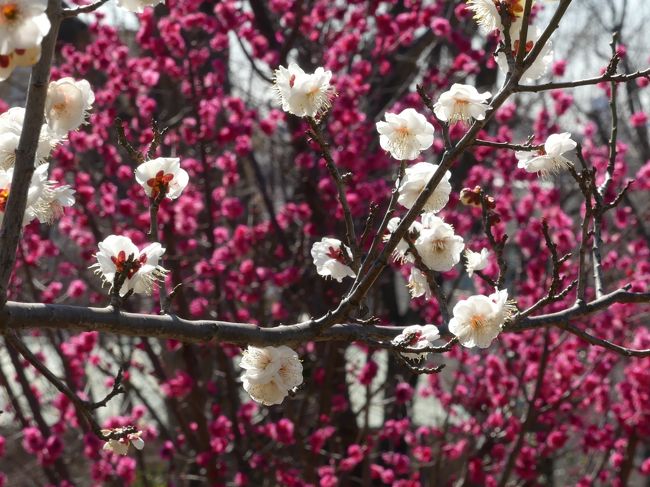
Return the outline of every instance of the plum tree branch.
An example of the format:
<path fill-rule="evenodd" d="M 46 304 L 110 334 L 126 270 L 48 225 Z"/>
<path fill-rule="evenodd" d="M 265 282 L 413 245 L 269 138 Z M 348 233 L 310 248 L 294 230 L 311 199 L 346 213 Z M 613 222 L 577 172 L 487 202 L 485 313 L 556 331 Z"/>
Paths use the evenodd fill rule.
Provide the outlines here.
<path fill-rule="evenodd" d="M 326 329 L 322 330 L 313 325 L 319 320 L 310 320 L 295 324 L 264 328 L 253 324 L 208 320 L 187 320 L 174 315 L 150 315 L 125 312 L 111 308 L 96 308 L 57 304 L 23 303 L 8 301 L 0 314 L 0 324 L 5 330 L 56 329 L 75 331 L 95 331 L 130 336 L 172 339 L 187 343 L 206 343 L 211 342 L 228 343 L 243 346 L 250 345 L 263 346 L 293 345 L 314 341 L 357 341 L 369 343 L 376 341 L 390 341 L 402 331 L 404 327 L 350 324 L 340 324 L 333 313 L 327 314 Z M 503 331 L 517 332 L 561 324 L 596 313 L 616 303 L 635 303 L 650 304 L 650 293 L 629 292 L 629 287 L 624 287 L 586 304 L 572 306 L 564 310 L 536 316 L 515 316 Z"/>
<path fill-rule="evenodd" d="M 0 228 L 0 307 L 6 302 L 8 285 L 15 263 L 17 250 L 23 226 L 23 217 L 26 209 L 28 193 L 35 167 L 35 158 L 44 117 L 44 111 L 49 83 L 52 61 L 61 20 L 61 0 L 48 0 L 47 13 L 51 23 L 50 30 L 42 42 L 40 59 L 32 70 L 27 97 L 24 122 L 15 156 L 15 167 L 11 183 L 11 188 Z"/>

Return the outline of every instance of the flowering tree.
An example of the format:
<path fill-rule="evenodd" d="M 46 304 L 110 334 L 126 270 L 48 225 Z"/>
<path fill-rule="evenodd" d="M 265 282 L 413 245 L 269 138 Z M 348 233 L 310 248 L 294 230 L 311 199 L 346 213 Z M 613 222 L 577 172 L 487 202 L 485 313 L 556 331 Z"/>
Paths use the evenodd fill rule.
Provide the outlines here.
<path fill-rule="evenodd" d="M 2 406 L 0 448 L 4 485 L 537 485 L 629 485 L 650 474 L 650 333 L 644 323 L 650 301 L 649 231 L 645 220 L 650 154 L 642 91 L 650 82 L 650 70 L 626 58 L 622 20 L 612 27 L 611 54 L 590 77 L 561 81 L 567 64 L 553 53 L 564 41 L 552 36 L 572 9 L 572 1 L 497 0 L 378 2 L 291 1 L 116 0 L 119 7 L 138 14 L 140 28 L 132 41 L 102 18 L 103 1 L 66 7 L 60 0 L 0 0 L 0 78 L 11 80 L 17 69 L 32 66 L 25 108 L 5 106 L 0 118 L 0 300 Z M 606 114 L 581 112 L 570 92 L 590 91 L 607 99 Z M 88 33 L 84 42 L 65 43 L 65 32 L 74 22 Z M 39 468 L 11 468 L 27 458 Z"/>

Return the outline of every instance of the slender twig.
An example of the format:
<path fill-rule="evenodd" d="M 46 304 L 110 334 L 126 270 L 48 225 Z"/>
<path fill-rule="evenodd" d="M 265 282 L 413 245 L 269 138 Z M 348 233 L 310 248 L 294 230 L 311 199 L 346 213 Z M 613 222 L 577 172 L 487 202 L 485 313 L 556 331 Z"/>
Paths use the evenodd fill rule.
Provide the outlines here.
<path fill-rule="evenodd" d="M 346 242 L 352 253 L 352 267 L 357 273 L 360 268 L 360 256 L 358 248 L 352 215 L 347 199 L 344 181 L 332 157 L 329 144 L 325 139 L 320 123 L 310 116 L 306 118 L 310 128 L 310 135 L 320 148 L 328 170 L 337 188 L 339 201 L 343 210 L 346 230 Z"/>
<path fill-rule="evenodd" d="M 126 437 L 127 435 L 135 432 L 135 430 L 127 432 L 122 435 L 115 438 L 108 434 L 104 433 L 92 414 L 91 409 L 95 409 L 103 406 L 113 397 L 124 391 L 113 390 L 102 402 L 91 405 L 82 400 L 60 379 L 24 345 L 17 336 L 8 334 L 5 337 L 6 342 L 18 352 L 58 390 L 63 394 L 72 402 L 80 416 L 84 418 L 95 435 L 104 441 Z"/>
<path fill-rule="evenodd" d="M 650 78 L 650 68 L 637 71 L 633 73 L 623 74 L 605 74 L 595 77 L 563 82 L 556 82 L 534 85 L 519 85 L 515 88 L 514 92 L 527 92 L 536 93 L 546 91 L 594 85 L 605 82 L 622 83 L 632 81 L 638 78 Z"/>
<path fill-rule="evenodd" d="M 607 349 L 621 355 L 628 357 L 650 357 L 650 349 L 641 349 L 637 350 L 621 346 L 613 343 L 608 340 L 596 337 L 578 328 L 567 321 L 567 322 L 555 324 L 556 326 L 569 332 L 577 336 L 588 343 Z"/>
<path fill-rule="evenodd" d="M 501 149 L 505 149 L 519 151 L 536 151 L 541 149 L 545 146 L 542 144 L 532 144 L 532 136 L 526 143 L 522 144 L 517 144 L 506 142 L 501 142 L 478 139 L 475 140 L 473 145 L 478 146 L 484 146 L 496 148 Z"/>
<path fill-rule="evenodd" d="M 549 350 L 550 330 L 546 329 L 544 335 L 544 339 L 542 352 L 538 366 L 537 374 L 534 391 L 532 396 L 528 402 L 527 409 L 514 445 L 507 460 L 499 483 L 499 487 L 505 487 L 512 472 L 520 452 L 524 444 L 525 436 L 532 427 L 537 417 L 538 413 L 536 406 L 537 400 L 540 396 L 545 373 L 550 353 Z"/>

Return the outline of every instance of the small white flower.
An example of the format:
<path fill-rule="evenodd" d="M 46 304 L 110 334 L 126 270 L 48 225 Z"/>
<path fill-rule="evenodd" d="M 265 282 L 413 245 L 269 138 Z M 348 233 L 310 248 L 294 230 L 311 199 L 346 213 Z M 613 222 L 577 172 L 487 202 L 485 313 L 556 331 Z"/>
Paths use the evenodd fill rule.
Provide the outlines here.
<path fill-rule="evenodd" d="M 45 115 L 49 126 L 55 134 L 63 135 L 80 127 L 87 119 L 88 111 L 92 108 L 95 98 L 94 94 L 87 80 L 76 81 L 72 78 L 67 77 L 50 83 L 48 90 L 45 106 Z"/>
<path fill-rule="evenodd" d="M 479 120 L 484 120 L 488 105 L 487 101 L 491 96 L 490 92 L 479 93 L 474 86 L 455 83 L 451 87 L 449 91 L 442 93 L 434 106 L 434 113 L 440 120 L 447 121 L 451 124 L 458 122 L 468 122 L 472 119 Z"/>
<path fill-rule="evenodd" d="M 399 193 L 398 202 L 409 210 L 413 206 L 418 197 L 434 174 L 439 166 L 437 165 L 425 162 L 419 162 L 405 170 L 405 175 L 398 189 Z M 450 171 L 446 171 L 441 180 L 434 191 L 428 199 L 423 208 L 423 212 L 438 212 L 447 204 L 451 190 L 451 186 L 449 182 L 451 175 Z"/>
<path fill-rule="evenodd" d="M 464 246 L 463 238 L 454 234 L 453 227 L 435 215 L 427 214 L 423 219 L 420 233 L 414 244 L 423 262 L 429 269 L 440 272 L 446 272 L 453 268 L 460 260 L 460 256 Z"/>
<path fill-rule="evenodd" d="M 46 14 L 47 0 L 0 0 L 0 54 L 5 55 L 11 54 L 17 49 L 29 49 L 40 45 L 43 39 L 50 29 L 50 22 Z"/>
<path fill-rule="evenodd" d="M 313 259 L 319 275 L 326 277 L 331 277 L 341 283 L 344 277 L 356 277 L 355 273 L 346 263 L 351 256 L 350 249 L 339 240 L 334 238 L 325 237 L 320 241 L 313 244 L 311 251 L 311 255 Z"/>
<path fill-rule="evenodd" d="M 424 295 L 428 299 L 431 297 L 432 293 L 427 280 L 425 274 L 415 267 L 412 267 L 411 269 L 407 286 L 412 298 L 416 298 Z"/>
<path fill-rule="evenodd" d="M 402 238 L 394 250 L 392 255 L 394 260 L 401 263 L 406 262 L 413 262 L 413 256 L 408 253 L 409 247 L 408 243 Z M 402 218 L 396 217 L 390 219 L 386 227 L 389 234 L 383 236 L 383 241 L 385 242 L 389 240 L 392 233 L 398 228 Z M 414 221 L 409 228 L 409 234 L 414 235 L 416 239 L 421 227 L 420 222 Z"/>
<path fill-rule="evenodd" d="M 488 259 L 489 253 L 487 248 L 482 248 L 480 252 L 475 252 L 469 249 L 465 249 L 466 265 L 466 269 L 469 276 L 471 277 L 475 271 L 479 271 L 483 270 L 487 267 L 488 263 Z"/>
<path fill-rule="evenodd" d="M 439 330 L 436 326 L 429 324 L 424 326 L 414 325 L 404 328 L 400 334 L 393 339 L 391 343 L 396 346 L 406 346 L 413 349 L 422 349 L 432 346 L 435 341 L 440 338 Z M 404 356 L 410 359 L 419 361 L 425 359 L 429 352 L 418 353 L 408 352 L 399 352 Z"/>
<path fill-rule="evenodd" d="M 180 195 L 189 182 L 189 176 L 187 172 L 180 167 L 180 158 L 157 158 L 149 160 L 138 166 L 135 172 L 136 181 L 142 186 L 148 196 L 155 199 L 164 191 L 166 197 L 170 199 L 175 199 Z"/>
<path fill-rule="evenodd" d="M 157 263 L 166 250 L 158 243 L 152 243 L 140 251 L 129 238 L 124 236 L 111 235 L 98 244 L 99 251 L 95 256 L 98 262 L 92 266 L 97 274 L 101 274 L 103 280 L 112 286 L 116 272 L 125 272 L 129 269 L 123 284 L 119 292 L 122 297 L 131 289 L 135 293 L 150 295 L 153 289 L 155 282 L 163 279 L 167 271 Z"/>
<path fill-rule="evenodd" d="M 281 66 L 274 73 L 274 89 L 282 105 L 283 110 L 300 117 L 314 117 L 321 113 L 326 112 L 330 105 L 330 99 L 335 95 L 335 89 L 330 83 L 332 72 L 319 66 L 313 74 L 305 73 L 297 64 L 291 63 L 288 68 Z"/>
<path fill-rule="evenodd" d="M 534 81 L 545 75 L 549 67 L 553 61 L 554 54 L 552 48 L 552 42 L 548 40 L 534 61 L 522 75 L 522 80 L 528 82 Z M 541 29 L 531 25 L 528 30 L 525 50 L 525 54 L 530 53 L 541 34 Z M 520 39 L 521 19 L 511 25 L 512 52 L 515 57 L 519 49 Z M 507 59 L 504 52 L 498 52 L 496 59 L 497 63 L 502 72 L 507 73 L 508 69 Z"/>
<path fill-rule="evenodd" d="M 278 347 L 266 347 L 262 348 L 249 346 L 243 353 L 240 365 L 245 371 L 242 377 L 243 387 L 255 401 L 265 405 L 281 404 L 289 391 L 300 385 L 303 381 L 302 373 L 303 368 L 297 353 L 285 345 Z"/>
<path fill-rule="evenodd" d="M 108 440 L 103 446 L 103 450 L 106 451 L 125 456 L 128 452 L 129 445 L 133 445 L 135 449 L 142 450 L 144 447 L 144 442 L 141 437 L 142 433 L 143 432 L 139 431 L 138 432 L 131 434 L 117 440 L 115 439 Z M 101 433 L 107 435 L 116 431 L 111 429 L 103 429 Z"/>
<path fill-rule="evenodd" d="M 558 172 L 572 165 L 571 163 L 563 154 L 576 148 L 577 143 L 571 139 L 571 134 L 567 132 L 557 134 L 553 134 L 548 137 L 544 145 L 544 149 L 537 154 L 529 151 L 520 151 L 515 154 L 518 160 L 518 167 L 523 169 L 530 173 L 536 172 L 545 177 Z"/>
<path fill-rule="evenodd" d="M 376 128 L 380 135 L 380 146 L 391 154 L 392 157 L 398 160 L 411 160 L 415 159 L 419 156 L 421 151 L 425 150 L 432 146 L 434 138 L 434 128 L 432 124 L 428 122 L 424 116 L 412 108 L 407 108 L 398 114 L 390 113 L 385 113 L 385 121 L 376 122 Z"/>
<path fill-rule="evenodd" d="M 51 223 L 62 216 L 64 212 L 64 208 L 73 206 L 75 202 L 74 192 L 76 191 L 68 185 L 57 186 L 57 181 L 48 181 L 46 184 L 41 196 L 34 206 L 34 217 L 43 223 Z M 42 167 L 48 168 L 48 165 L 38 166 L 37 171 Z"/>
<path fill-rule="evenodd" d="M 25 111 L 23 107 L 15 107 L 0 115 L 0 168 L 4 169 L 8 169 L 15 164 L 15 152 L 18 146 L 20 137 L 22 131 Z M 51 151 L 62 140 L 55 134 L 54 134 L 47 124 L 43 123 L 36 152 L 35 165 L 43 164 L 50 155 Z"/>
<path fill-rule="evenodd" d="M 142 13 L 146 7 L 151 7 L 163 3 L 164 0 L 118 0 L 118 5 L 122 7 L 128 11 L 136 13 Z"/>
<path fill-rule="evenodd" d="M 23 217 L 23 225 L 27 225 L 33 220 L 38 217 L 38 210 L 37 205 L 43 194 L 46 189 L 47 183 L 47 175 L 48 165 L 44 165 L 36 168 L 33 174 L 28 193 L 25 213 Z M 0 223 L 2 222 L 11 187 L 12 177 L 13 179 L 14 168 L 12 167 L 7 170 L 0 169 Z"/>
<path fill-rule="evenodd" d="M 449 323 L 449 331 L 457 337 L 462 345 L 469 348 L 477 346 L 481 348 L 487 348 L 500 332 L 506 320 L 510 318 L 515 310 L 514 306 L 507 301 L 507 290 L 498 290 L 490 296 L 478 295 L 471 296 L 465 300 L 459 301 L 453 308 L 453 317 Z"/>

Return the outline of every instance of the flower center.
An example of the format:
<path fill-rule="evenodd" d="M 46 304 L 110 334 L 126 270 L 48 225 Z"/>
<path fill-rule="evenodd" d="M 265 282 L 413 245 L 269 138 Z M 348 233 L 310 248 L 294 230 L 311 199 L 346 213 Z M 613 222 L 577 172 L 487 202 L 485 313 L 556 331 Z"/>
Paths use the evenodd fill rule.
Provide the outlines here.
<path fill-rule="evenodd" d="M 151 198 L 156 199 L 161 193 L 165 193 L 168 191 L 169 185 L 174 176 L 173 174 L 169 173 L 165 174 L 163 170 L 157 172 L 154 178 L 150 178 L 147 182 L 147 185 L 152 188 L 151 193 Z"/>
<path fill-rule="evenodd" d="M 295 83 L 296 77 L 296 75 L 294 74 L 290 76 L 289 83 L 290 88 L 293 88 Z"/>
<path fill-rule="evenodd" d="M 111 260 L 116 267 L 116 272 L 121 273 L 126 272 L 126 276 L 129 280 L 133 277 L 147 260 L 147 254 L 141 254 L 138 260 L 131 260 L 132 255 L 127 257 L 126 253 L 123 250 L 118 253 L 117 257 L 115 256 L 111 256 Z"/>
<path fill-rule="evenodd" d="M 9 22 L 13 22 L 19 17 L 20 11 L 16 3 L 9 3 L 3 5 L 0 9 L 0 13 L 4 19 Z"/>
<path fill-rule="evenodd" d="M 431 245 L 432 248 L 434 252 L 441 252 L 445 250 L 446 245 L 446 241 L 443 239 L 440 239 L 436 240 L 432 240 Z"/>
<path fill-rule="evenodd" d="M 469 320 L 470 327 L 475 331 L 477 331 L 481 329 L 486 326 L 486 321 L 484 317 L 480 315 L 473 315 Z"/>
<path fill-rule="evenodd" d="M 343 264 L 345 264 L 345 257 L 342 248 L 338 247 L 340 248 L 329 247 L 328 254 L 327 252 L 328 257 L 329 257 Z"/>
<path fill-rule="evenodd" d="M 10 189 L 7 188 L 0 190 L 0 211 L 4 212 L 8 198 L 9 194 L 9 190 Z"/>

